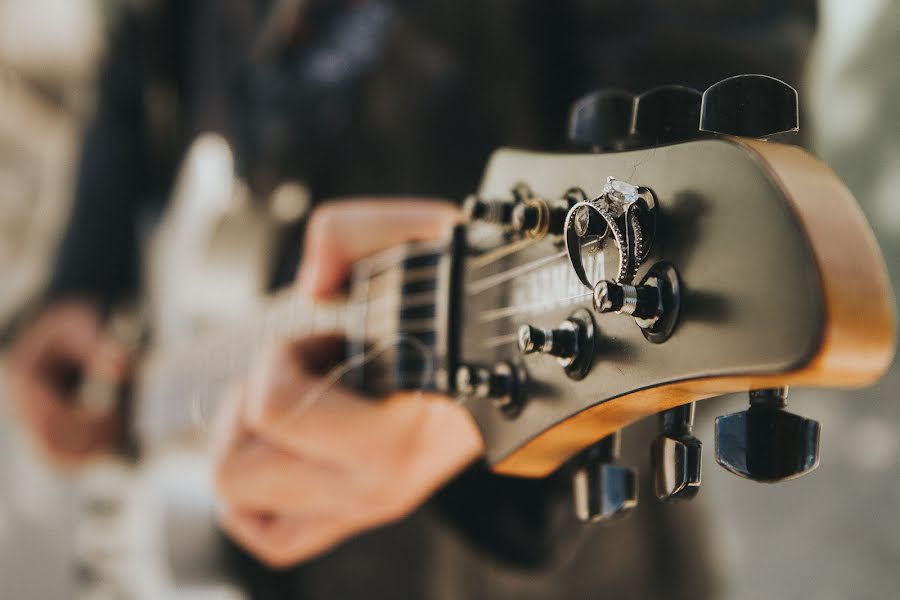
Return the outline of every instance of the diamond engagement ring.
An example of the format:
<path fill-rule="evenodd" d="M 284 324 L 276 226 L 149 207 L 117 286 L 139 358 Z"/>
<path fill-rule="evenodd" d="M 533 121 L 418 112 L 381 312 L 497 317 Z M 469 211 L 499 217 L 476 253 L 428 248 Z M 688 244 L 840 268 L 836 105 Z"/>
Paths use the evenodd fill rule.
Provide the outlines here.
<path fill-rule="evenodd" d="M 595 237 L 602 246 L 611 237 L 619 255 L 618 269 L 615 281 L 619 283 L 630 283 L 648 253 L 655 227 L 656 202 L 651 190 L 609 177 L 599 198 L 576 203 L 568 212 L 565 222 L 565 239 L 567 251 L 571 264 L 580 281 L 591 290 L 595 283 L 588 280 L 582 260 L 582 241 L 586 238 Z"/>

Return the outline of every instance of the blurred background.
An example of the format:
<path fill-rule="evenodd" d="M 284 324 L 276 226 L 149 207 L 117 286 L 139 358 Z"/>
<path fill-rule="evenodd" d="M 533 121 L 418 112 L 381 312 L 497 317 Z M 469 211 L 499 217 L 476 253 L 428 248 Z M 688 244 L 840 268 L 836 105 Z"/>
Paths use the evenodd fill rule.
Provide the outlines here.
<path fill-rule="evenodd" d="M 795 390 L 792 403 L 799 413 L 821 421 L 823 446 L 820 468 L 811 476 L 775 486 L 757 485 L 732 477 L 706 459 L 703 491 L 726 590 L 723 597 L 731 600 L 812 597 L 826 599 L 897 597 L 900 554 L 900 371 L 896 365 L 889 375 L 873 389 L 847 393 Z M 96 69 L 104 51 L 104 30 L 123 0 L 0 0 L 0 323 L 7 323 L 41 291 L 72 194 L 73 174 L 82 129 L 93 108 Z M 807 74 L 807 113 L 800 116 L 815 153 L 830 163 L 859 199 L 884 251 L 895 286 L 900 280 L 900 133 L 900 3 L 889 0 L 822 1 L 817 40 Z M 75 545 L 73 515 L 76 492 L 73 477 L 51 471 L 27 444 L 4 402 L 0 406 L 0 599 L 70 598 L 76 571 L 71 565 Z M 697 437 L 711 441 L 713 416 L 744 407 L 744 398 L 725 398 L 701 416 Z"/>

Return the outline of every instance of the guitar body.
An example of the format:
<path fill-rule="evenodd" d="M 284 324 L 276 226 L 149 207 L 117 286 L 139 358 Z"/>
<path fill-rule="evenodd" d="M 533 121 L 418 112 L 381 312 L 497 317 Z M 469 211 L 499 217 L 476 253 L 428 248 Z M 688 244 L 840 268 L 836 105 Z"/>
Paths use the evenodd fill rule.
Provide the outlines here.
<path fill-rule="evenodd" d="M 189 435 L 171 436 L 167 403 L 151 400 L 172 390 L 158 388 L 159 380 L 146 374 L 171 368 L 172 351 L 261 309 L 270 271 L 274 244 L 280 235 L 280 224 L 251 204 L 242 183 L 235 177 L 231 153 L 226 141 L 216 136 L 202 136 L 193 144 L 184 162 L 171 203 L 149 247 L 145 271 L 148 275 L 149 313 L 153 343 L 145 358 L 134 390 L 136 435 L 142 448 L 139 462 L 114 460 L 92 467 L 79 482 L 79 505 L 81 511 L 76 538 L 80 571 L 86 573 L 84 595 L 91 598 L 99 590 L 122 591 L 121 597 L 141 599 L 177 598 L 186 600 L 243 598 L 243 594 L 228 576 L 223 564 L 221 535 L 216 527 L 214 494 L 209 477 L 210 467 L 204 443 L 208 414 L 197 415 L 198 427 Z"/>

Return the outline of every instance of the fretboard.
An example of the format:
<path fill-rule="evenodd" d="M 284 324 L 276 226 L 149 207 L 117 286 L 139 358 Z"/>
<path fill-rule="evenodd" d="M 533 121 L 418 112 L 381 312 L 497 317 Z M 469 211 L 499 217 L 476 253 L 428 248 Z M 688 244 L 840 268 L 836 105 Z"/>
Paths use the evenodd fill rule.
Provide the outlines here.
<path fill-rule="evenodd" d="M 313 302 L 295 290 L 287 290 L 271 296 L 258 313 L 244 321 L 236 320 L 232 327 L 199 334 L 189 342 L 172 347 L 157 348 L 148 356 L 136 381 L 133 429 L 143 447 L 151 447 L 177 438 L 202 436 L 213 417 L 215 408 L 233 384 L 244 374 L 260 351 L 280 341 L 313 334 L 345 334 L 361 316 L 364 307 L 345 301 Z"/>

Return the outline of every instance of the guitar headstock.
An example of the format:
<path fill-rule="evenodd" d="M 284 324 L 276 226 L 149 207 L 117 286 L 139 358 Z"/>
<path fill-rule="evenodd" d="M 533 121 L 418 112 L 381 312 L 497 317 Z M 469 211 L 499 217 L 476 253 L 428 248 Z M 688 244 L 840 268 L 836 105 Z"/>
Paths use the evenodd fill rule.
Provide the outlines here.
<path fill-rule="evenodd" d="M 664 499 L 692 496 L 699 481 L 699 442 L 690 435 L 693 401 L 726 393 L 756 390 L 750 410 L 718 420 L 717 460 L 735 473 L 758 480 L 780 480 L 808 472 L 817 462 L 818 425 L 784 411 L 784 388 L 791 385 L 853 387 L 873 382 L 888 366 L 894 343 L 891 293 L 880 253 L 852 196 L 828 168 L 799 148 L 748 139 L 704 135 L 702 129 L 768 136 L 796 130 L 796 93 L 775 79 L 754 76 L 723 81 L 703 94 L 682 88 L 660 88 L 633 98 L 630 128 L 585 123 L 585 107 L 593 103 L 594 117 L 623 118 L 622 94 L 594 95 L 576 105 L 570 131 L 599 135 L 627 131 L 619 140 L 594 139 L 595 148 L 642 148 L 618 153 L 554 155 L 502 149 L 494 155 L 470 213 L 509 214 L 505 219 L 471 219 L 460 299 L 463 309 L 458 373 L 467 405 L 484 433 L 490 462 L 498 472 L 527 477 L 541 477 L 574 462 L 585 510 L 593 487 L 618 487 L 619 502 L 587 510 L 593 517 L 626 505 L 629 476 L 610 471 L 610 442 L 599 443 L 628 424 L 655 413 L 663 413 L 660 437 L 654 443 L 657 491 Z M 493 390 L 470 383 L 477 370 L 493 379 Z M 664 146 L 650 145 L 646 140 L 671 142 L 680 133 L 696 141 Z M 506 206 L 472 210 L 476 202 Z"/>
<path fill-rule="evenodd" d="M 851 194 L 826 166 L 801 149 L 773 142 L 719 135 L 730 132 L 770 137 L 796 130 L 796 93 L 787 85 L 765 76 L 726 79 L 703 93 L 670 86 L 629 98 L 621 92 L 593 95 L 575 105 L 570 130 L 575 141 L 597 149 L 625 149 L 610 153 L 553 154 L 503 149 L 493 154 L 478 193 L 465 203 L 468 224 L 462 227 L 436 286 L 438 301 L 445 299 L 437 325 L 442 342 L 436 382 L 463 401 L 483 433 L 488 461 L 499 474 L 541 478 L 564 466 L 573 470 L 576 508 L 583 518 L 600 519 L 620 514 L 634 504 L 635 474 L 614 464 L 617 431 L 636 421 L 660 412 L 661 432 L 653 444 L 657 496 L 666 500 L 692 497 L 699 486 L 700 442 L 690 434 L 694 401 L 734 392 L 752 392 L 749 410 L 718 419 L 716 459 L 735 474 L 762 481 L 778 481 L 808 473 L 818 461 L 818 423 L 784 411 L 787 386 L 855 387 L 872 383 L 887 369 L 894 349 L 893 301 L 883 260 L 866 222 Z"/>

